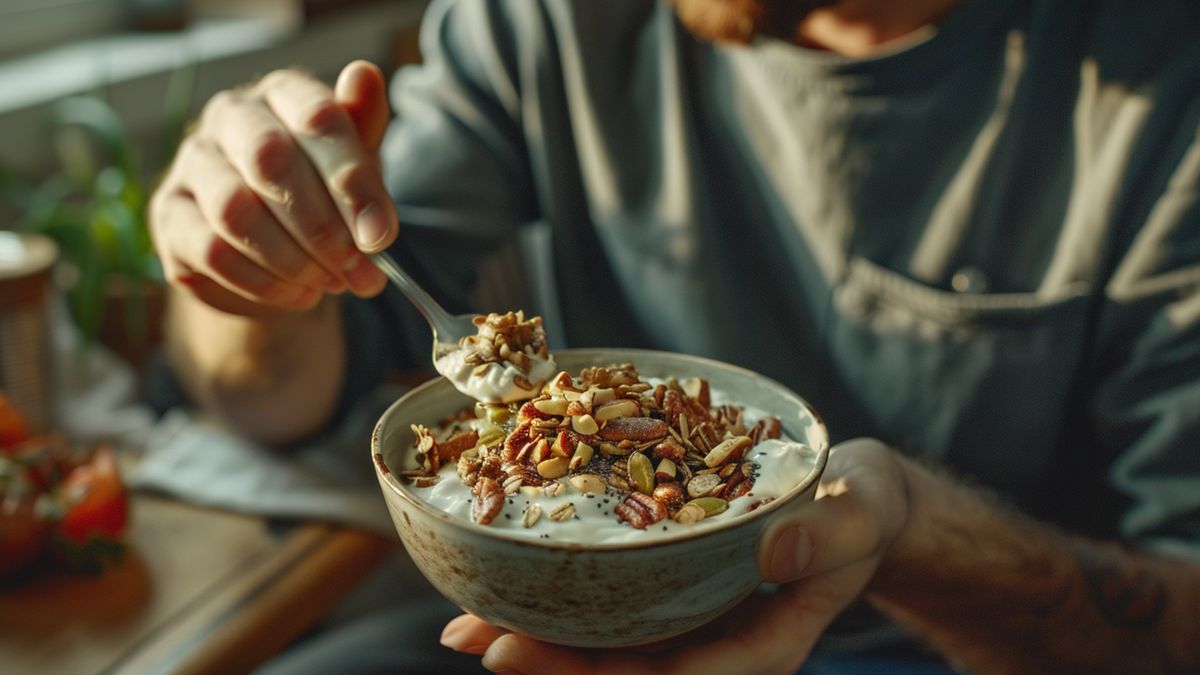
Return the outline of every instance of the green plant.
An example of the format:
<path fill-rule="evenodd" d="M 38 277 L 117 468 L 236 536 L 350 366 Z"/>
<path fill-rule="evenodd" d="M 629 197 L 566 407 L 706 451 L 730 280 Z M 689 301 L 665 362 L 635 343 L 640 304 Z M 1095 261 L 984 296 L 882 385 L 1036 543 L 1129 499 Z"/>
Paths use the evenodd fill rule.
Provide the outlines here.
<path fill-rule="evenodd" d="M 49 131 L 59 164 L 53 174 L 36 184 L 0 166 L 0 195 L 21 213 L 13 229 L 44 234 L 55 240 L 61 251 L 69 307 L 85 344 L 97 339 L 107 304 L 106 297 L 115 291 L 123 296 L 125 334 L 144 342 L 148 327 L 145 294 L 149 286 L 160 283 L 163 275 L 149 237 L 145 212 L 153 181 L 174 155 L 192 99 L 194 68 L 189 66 L 172 73 L 165 98 L 163 138 L 158 160 L 152 168 L 144 168 L 139 147 L 133 142 L 118 114 L 100 95 L 79 96 L 60 101 L 51 107 Z"/>

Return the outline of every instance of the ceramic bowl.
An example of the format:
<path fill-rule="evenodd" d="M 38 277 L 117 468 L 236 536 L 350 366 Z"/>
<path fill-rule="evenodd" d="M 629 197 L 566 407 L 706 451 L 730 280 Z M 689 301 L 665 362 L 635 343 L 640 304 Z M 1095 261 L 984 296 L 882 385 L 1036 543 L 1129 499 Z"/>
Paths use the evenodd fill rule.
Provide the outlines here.
<path fill-rule="evenodd" d="M 678 531 L 637 542 L 588 545 L 516 538 L 504 532 L 453 517 L 427 504 L 395 475 L 416 465 L 410 423 L 430 425 L 472 403 L 443 378 L 423 384 L 392 404 L 373 429 L 372 450 L 377 476 L 397 532 L 419 569 L 444 596 L 463 609 L 494 624 L 553 643 L 589 647 L 629 646 L 665 639 L 704 624 L 734 606 L 762 582 L 756 568 L 756 546 L 766 525 L 811 500 L 830 451 L 827 432 L 818 415 L 798 396 L 777 383 L 751 371 L 715 361 L 684 355 L 640 350 L 592 349 L 556 351 L 558 366 L 575 374 L 585 366 L 633 362 L 643 377 L 707 377 L 714 392 L 725 392 L 730 400 L 779 416 L 785 436 L 804 442 L 817 452 L 812 472 L 784 496 L 721 525 L 694 532 Z"/>

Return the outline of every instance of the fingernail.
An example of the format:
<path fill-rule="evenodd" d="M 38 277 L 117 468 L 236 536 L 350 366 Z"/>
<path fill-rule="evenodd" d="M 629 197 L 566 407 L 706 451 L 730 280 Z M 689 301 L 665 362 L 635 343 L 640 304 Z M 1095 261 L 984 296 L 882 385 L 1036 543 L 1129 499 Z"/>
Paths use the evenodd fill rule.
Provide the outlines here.
<path fill-rule="evenodd" d="M 374 251 L 391 231 L 391 223 L 385 209 L 379 207 L 377 203 L 368 203 L 357 215 L 355 221 L 356 233 L 359 247 L 365 250 Z"/>
<path fill-rule="evenodd" d="M 771 561 L 771 570 L 774 580 L 787 580 L 799 576 L 809 564 L 812 556 L 812 547 L 811 540 L 807 532 L 798 527 L 791 527 L 784 530 L 776 541 Z"/>
<path fill-rule="evenodd" d="M 456 651 L 461 651 L 466 643 L 464 636 L 465 631 L 459 626 L 448 625 L 443 631 L 440 638 L 441 644 Z"/>
<path fill-rule="evenodd" d="M 458 652 L 471 655 L 480 656 L 484 655 L 487 650 L 489 645 L 483 644 L 471 644 L 463 647 L 453 648 Z"/>

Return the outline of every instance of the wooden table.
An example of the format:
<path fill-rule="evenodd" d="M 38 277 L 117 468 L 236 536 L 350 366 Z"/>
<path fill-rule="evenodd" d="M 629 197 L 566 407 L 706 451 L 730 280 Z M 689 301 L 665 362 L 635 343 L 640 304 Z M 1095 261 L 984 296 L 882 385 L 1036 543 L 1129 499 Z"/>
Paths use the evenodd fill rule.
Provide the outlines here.
<path fill-rule="evenodd" d="M 313 523 L 274 529 L 261 518 L 192 506 L 165 497 L 137 494 L 133 496 L 131 525 L 126 537 L 131 549 L 120 565 L 98 576 L 44 575 L 18 587 L 0 590 L 0 673 L 40 675 L 108 673 L 243 673 L 271 656 L 313 624 L 395 548 L 396 542 L 356 529 Z"/>

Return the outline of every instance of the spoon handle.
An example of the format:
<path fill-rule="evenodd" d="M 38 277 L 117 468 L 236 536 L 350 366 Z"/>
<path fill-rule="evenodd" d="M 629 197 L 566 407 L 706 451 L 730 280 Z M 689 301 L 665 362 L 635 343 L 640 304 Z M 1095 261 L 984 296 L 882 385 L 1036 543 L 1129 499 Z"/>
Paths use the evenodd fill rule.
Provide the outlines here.
<path fill-rule="evenodd" d="M 454 338 L 454 318 L 443 308 L 386 252 L 379 252 L 369 256 L 374 264 L 391 280 L 416 307 L 433 328 L 436 339 Z"/>

